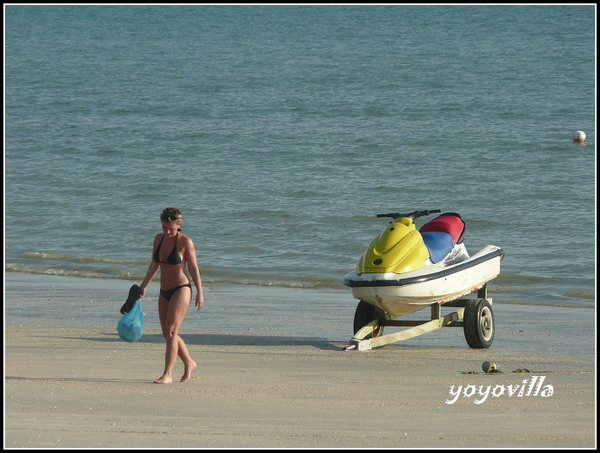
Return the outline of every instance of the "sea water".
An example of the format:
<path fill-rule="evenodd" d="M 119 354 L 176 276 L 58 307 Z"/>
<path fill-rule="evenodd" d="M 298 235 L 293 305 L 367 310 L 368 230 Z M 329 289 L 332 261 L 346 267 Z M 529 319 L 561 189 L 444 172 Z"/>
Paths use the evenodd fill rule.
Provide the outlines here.
<path fill-rule="evenodd" d="M 165 206 L 178 206 L 184 214 L 183 232 L 195 241 L 203 282 L 306 288 L 343 289 L 342 276 L 351 270 L 368 244 L 388 224 L 375 214 L 433 208 L 460 213 L 467 224 L 465 244 L 472 255 L 489 243 L 505 249 L 501 275 L 488 285 L 496 302 L 594 307 L 595 301 L 595 185 L 596 163 L 595 132 L 595 5 L 414 6 L 410 5 L 253 6 L 163 5 L 9 5 L 5 7 L 5 272 L 101 279 L 141 282 L 150 263 L 153 239 L 161 230 L 159 215 Z M 573 143 L 572 134 L 581 129 L 588 135 L 584 144 Z"/>

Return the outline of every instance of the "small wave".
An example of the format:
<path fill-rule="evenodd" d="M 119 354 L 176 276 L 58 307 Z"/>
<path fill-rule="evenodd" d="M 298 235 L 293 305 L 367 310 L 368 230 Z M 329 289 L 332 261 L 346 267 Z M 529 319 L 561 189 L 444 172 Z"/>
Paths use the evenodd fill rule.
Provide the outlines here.
<path fill-rule="evenodd" d="M 570 297 L 584 299 L 588 299 L 594 301 L 595 301 L 596 297 L 596 294 L 582 291 L 575 291 L 573 292 L 567 292 L 566 291 L 565 296 Z"/>
<path fill-rule="evenodd" d="M 228 283 L 244 285 L 313 289 L 336 288 L 342 288 L 341 279 L 324 276 L 300 276 L 296 278 L 290 276 L 246 273 L 247 272 L 219 271 L 211 268 L 207 269 L 200 267 L 203 283 Z M 50 268 L 39 267 L 15 263 L 6 263 L 5 272 L 22 272 L 36 274 L 103 279 L 121 279 L 133 281 L 142 281 L 145 277 L 145 273 L 139 272 L 133 272 L 121 269 L 113 269 L 104 271 L 82 270 L 77 270 L 54 267 Z"/>
<path fill-rule="evenodd" d="M 138 265 L 147 264 L 147 261 L 126 259 L 115 259 L 103 257 L 87 256 L 79 256 L 63 254 L 52 252 L 27 252 L 22 255 L 26 258 L 37 260 L 51 260 L 64 261 L 78 263 L 92 263 L 115 264 Z"/>
<path fill-rule="evenodd" d="M 501 273 L 497 278 L 499 282 L 507 283 L 511 281 L 517 281 L 526 283 L 529 282 L 541 282 L 552 281 L 554 280 L 548 277 L 543 277 L 534 275 L 516 274 L 505 273 Z"/>
<path fill-rule="evenodd" d="M 7 263 L 5 266 L 5 272 L 22 272 L 34 274 L 38 274 L 62 276 L 69 276 L 85 278 L 110 279 L 141 280 L 144 278 L 144 274 L 125 271 L 122 271 L 114 273 L 106 273 L 94 271 L 74 270 L 55 268 L 42 268 L 15 263 Z"/>
<path fill-rule="evenodd" d="M 494 303 L 498 302 L 499 304 L 506 305 L 517 305 L 538 306 L 542 307 L 546 306 L 550 307 L 569 308 L 579 308 L 594 309 L 595 305 L 593 302 L 589 304 L 585 303 L 571 302 L 564 302 L 542 301 L 531 301 L 520 299 L 503 299 L 501 300 L 494 300 Z"/>
<path fill-rule="evenodd" d="M 243 285 L 266 286 L 313 289 L 320 288 L 342 288 L 341 277 L 339 278 L 323 275 L 303 275 L 279 274 L 263 272 L 252 272 L 242 271 L 206 266 L 200 266 L 200 270 L 203 282 L 214 283 L 230 283 Z"/>
<path fill-rule="evenodd" d="M 342 284 L 336 285 L 331 285 L 324 282 L 294 281 L 274 281 L 258 279 L 255 280 L 251 279 L 222 278 L 218 277 L 214 278 L 203 278 L 203 282 L 214 283 L 228 283 L 242 285 L 273 287 L 298 288 L 307 289 L 341 288 Z"/>

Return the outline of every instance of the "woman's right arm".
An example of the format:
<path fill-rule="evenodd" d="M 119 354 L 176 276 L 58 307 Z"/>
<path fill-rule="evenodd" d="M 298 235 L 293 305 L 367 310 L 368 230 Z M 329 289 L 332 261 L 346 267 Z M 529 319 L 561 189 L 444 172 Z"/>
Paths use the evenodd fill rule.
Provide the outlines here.
<path fill-rule="evenodd" d="M 159 267 L 159 263 L 158 263 L 153 260 L 152 260 L 150 265 L 149 266 L 146 276 L 144 280 L 140 286 L 140 295 L 143 299 L 144 295 L 145 297 L 146 289 L 149 284 L 153 279 L 158 271 Z"/>
<path fill-rule="evenodd" d="M 158 271 L 159 267 L 159 263 L 154 260 L 154 258 L 151 258 L 151 262 L 148 269 L 146 276 L 144 280 L 140 286 L 140 296 L 143 298 L 146 292 L 146 288 L 153 279 Z M 154 242 L 153 249 L 153 253 L 152 257 L 154 257 L 154 251 L 157 246 L 157 239 L 159 235 L 157 235 Z"/>

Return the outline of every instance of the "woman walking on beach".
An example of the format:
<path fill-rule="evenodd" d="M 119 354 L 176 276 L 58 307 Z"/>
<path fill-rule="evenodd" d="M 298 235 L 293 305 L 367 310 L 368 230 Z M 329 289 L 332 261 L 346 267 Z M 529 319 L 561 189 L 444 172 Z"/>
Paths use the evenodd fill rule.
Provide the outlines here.
<path fill-rule="evenodd" d="M 192 298 L 192 289 L 190 281 L 184 270 L 187 262 L 191 277 L 197 290 L 195 304 L 198 311 L 202 308 L 204 301 L 201 279 L 197 263 L 195 248 L 192 240 L 181 232 L 182 214 L 180 209 L 169 207 L 163 210 L 160 217 L 164 234 L 158 234 L 154 240 L 152 260 L 144 280 L 140 287 L 140 295 L 144 298 L 147 286 L 161 268 L 160 291 L 158 305 L 159 316 L 163 334 L 166 340 L 165 366 L 163 375 L 153 382 L 163 384 L 172 382 L 172 371 L 178 355 L 182 360 L 186 368 L 180 382 L 185 382 L 189 380 L 192 372 L 197 366 L 196 362 L 191 358 L 184 340 L 179 336 L 179 330 Z"/>

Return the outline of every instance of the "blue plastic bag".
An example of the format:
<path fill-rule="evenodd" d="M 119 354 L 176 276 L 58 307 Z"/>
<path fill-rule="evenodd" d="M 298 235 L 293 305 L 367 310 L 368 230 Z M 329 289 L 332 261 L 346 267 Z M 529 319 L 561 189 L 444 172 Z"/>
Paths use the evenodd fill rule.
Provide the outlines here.
<path fill-rule="evenodd" d="M 146 314 L 142 312 L 142 302 L 140 298 L 135 303 L 131 311 L 122 316 L 118 324 L 117 328 L 120 338 L 125 341 L 133 343 L 141 338 L 143 333 L 143 318 Z"/>

